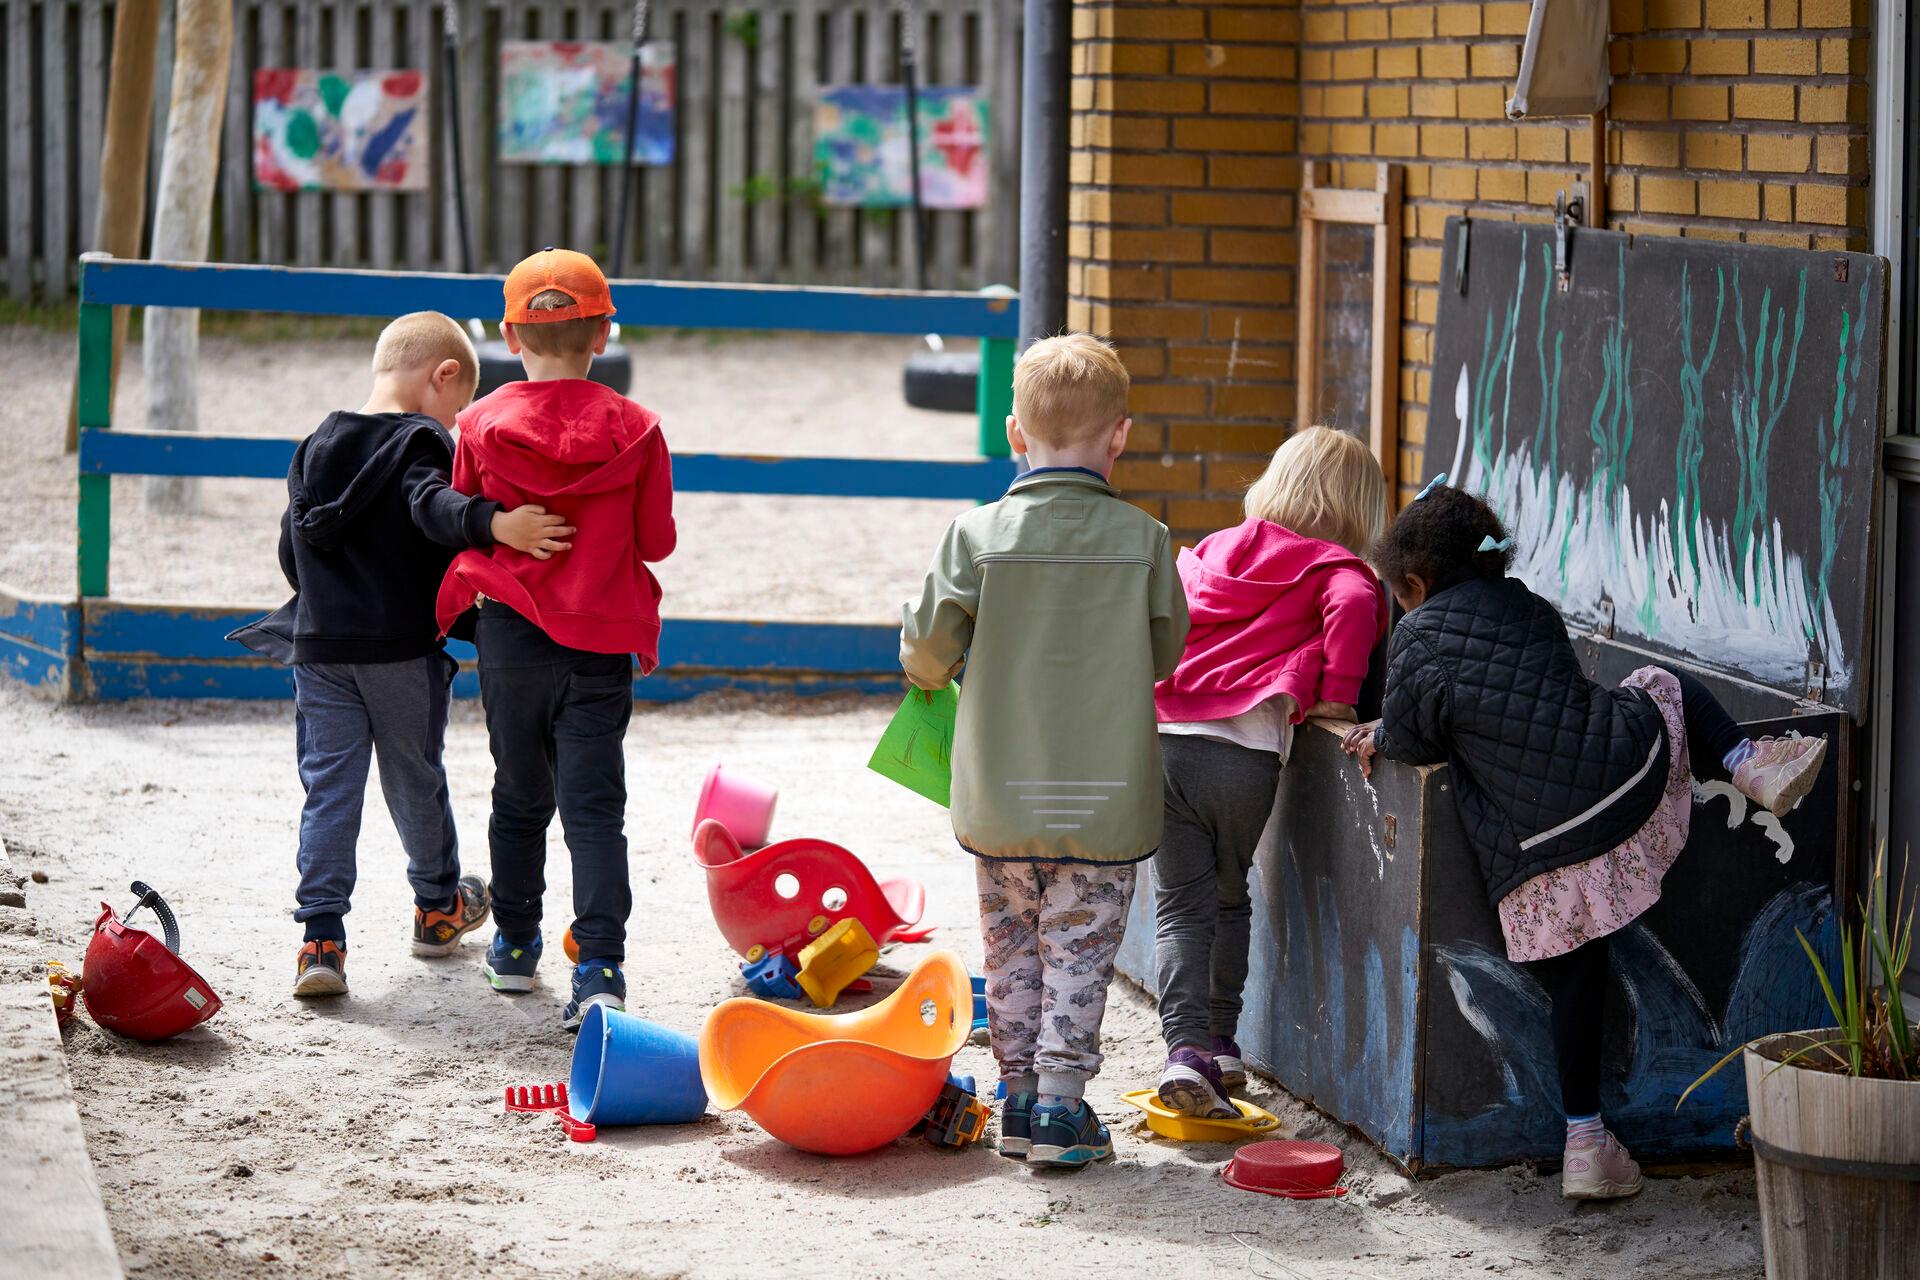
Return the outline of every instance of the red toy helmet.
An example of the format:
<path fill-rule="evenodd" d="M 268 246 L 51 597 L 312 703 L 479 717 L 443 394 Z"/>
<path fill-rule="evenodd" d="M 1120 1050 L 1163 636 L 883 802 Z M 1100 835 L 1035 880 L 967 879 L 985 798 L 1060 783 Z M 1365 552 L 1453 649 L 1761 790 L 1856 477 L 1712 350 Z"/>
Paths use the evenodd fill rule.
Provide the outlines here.
<path fill-rule="evenodd" d="M 164 1039 L 190 1029 L 212 1017 L 221 1007 L 221 1001 L 202 977 L 178 956 L 179 933 L 174 916 L 156 892 L 136 880 L 131 889 L 142 897 L 128 915 L 145 905 L 160 918 L 166 937 L 164 942 L 150 933 L 125 924 L 104 901 L 85 958 L 81 992 L 89 1013 L 99 1026 L 144 1042 Z"/>

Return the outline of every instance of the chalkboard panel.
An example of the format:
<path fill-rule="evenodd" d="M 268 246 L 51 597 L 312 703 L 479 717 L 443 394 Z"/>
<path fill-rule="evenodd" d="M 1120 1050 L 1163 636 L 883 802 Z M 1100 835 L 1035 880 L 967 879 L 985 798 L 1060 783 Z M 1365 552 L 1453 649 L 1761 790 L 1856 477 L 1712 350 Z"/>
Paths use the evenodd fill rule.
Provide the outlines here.
<path fill-rule="evenodd" d="M 1867 661 L 1872 516 L 1877 484 L 1886 267 L 1880 258 L 1575 230 L 1565 291 L 1555 276 L 1553 227 L 1471 222 L 1460 273 L 1461 220 L 1452 219 L 1443 257 L 1424 471 L 1487 497 L 1517 537 L 1515 574 L 1559 606 L 1573 628 L 1600 628 L 1791 693 L 1824 686 L 1824 701 L 1859 716 Z"/>

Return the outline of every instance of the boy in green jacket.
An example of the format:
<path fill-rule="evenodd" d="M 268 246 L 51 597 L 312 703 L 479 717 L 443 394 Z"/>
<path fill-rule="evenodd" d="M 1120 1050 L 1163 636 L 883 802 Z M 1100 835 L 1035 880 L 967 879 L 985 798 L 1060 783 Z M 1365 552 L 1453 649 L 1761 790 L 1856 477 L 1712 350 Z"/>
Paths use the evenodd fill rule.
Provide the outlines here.
<path fill-rule="evenodd" d="M 900 658 L 910 681 L 923 690 L 942 688 L 967 665 L 952 751 L 952 819 L 956 838 L 977 860 L 991 1044 L 1006 1086 L 999 1150 L 1031 1164 L 1076 1166 L 1112 1156 L 1110 1136 L 1081 1095 L 1100 1065 L 1099 1028 L 1139 864 L 1154 853 L 1162 836 L 1162 777 L 1152 690 L 1181 657 L 1189 618 L 1166 527 L 1119 498 L 1107 479 L 1129 436 L 1128 375 L 1110 346 L 1087 334 L 1038 341 L 1019 359 L 1007 432 L 1012 449 L 1032 464 L 1000 501 L 963 514 L 947 529 L 918 601 L 905 607 Z"/>

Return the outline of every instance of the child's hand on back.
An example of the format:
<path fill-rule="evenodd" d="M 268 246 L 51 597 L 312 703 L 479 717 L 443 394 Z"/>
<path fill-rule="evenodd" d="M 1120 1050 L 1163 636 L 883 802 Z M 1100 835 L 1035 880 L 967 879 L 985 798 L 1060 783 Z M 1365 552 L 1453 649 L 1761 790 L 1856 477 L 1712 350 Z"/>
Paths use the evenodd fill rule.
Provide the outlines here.
<path fill-rule="evenodd" d="M 549 559 L 555 552 L 569 549 L 572 543 L 561 540 L 571 537 L 577 530 L 566 523 L 564 517 L 549 513 L 541 505 L 527 504 L 513 510 L 497 512 L 491 519 L 491 534 L 496 544 L 503 544 L 542 560 Z"/>
<path fill-rule="evenodd" d="M 1357 757 L 1363 777 L 1370 777 L 1373 758 L 1376 752 L 1375 732 L 1380 722 L 1376 720 L 1363 724 L 1355 725 L 1344 734 L 1342 740 L 1342 750 Z"/>

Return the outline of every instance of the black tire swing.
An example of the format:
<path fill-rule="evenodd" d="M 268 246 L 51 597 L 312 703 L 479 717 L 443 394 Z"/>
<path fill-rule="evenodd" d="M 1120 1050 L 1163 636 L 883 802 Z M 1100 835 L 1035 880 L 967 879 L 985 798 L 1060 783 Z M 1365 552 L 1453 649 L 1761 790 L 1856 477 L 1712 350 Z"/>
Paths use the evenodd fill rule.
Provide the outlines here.
<path fill-rule="evenodd" d="M 444 77 L 448 91 L 447 112 L 455 210 L 462 272 L 470 274 L 476 269 L 467 204 L 461 129 L 456 6 L 448 5 L 444 11 L 443 38 Z M 620 173 L 619 225 L 616 230 L 608 278 L 618 278 L 623 274 L 625 245 L 630 206 L 642 67 L 642 52 L 647 16 L 647 0 L 640 0 L 634 7 L 625 152 Z M 521 360 L 509 350 L 503 338 L 486 338 L 484 325 L 478 318 L 467 321 L 474 338 L 480 373 L 475 397 L 486 395 L 510 382 L 525 380 Z M 587 377 L 624 396 L 632 385 L 632 361 L 626 346 L 618 341 L 618 323 L 603 355 L 595 356 Z"/>
<path fill-rule="evenodd" d="M 945 351 L 938 335 L 927 335 L 928 350 L 910 355 L 903 371 L 903 396 L 908 406 L 941 412 L 976 413 L 980 362 L 977 351 Z M 900 57 L 907 121 L 911 202 L 911 234 L 915 288 L 923 292 L 927 289 L 922 192 L 918 138 L 917 54 L 913 31 L 913 4 L 908 0 L 902 25 Z"/>

